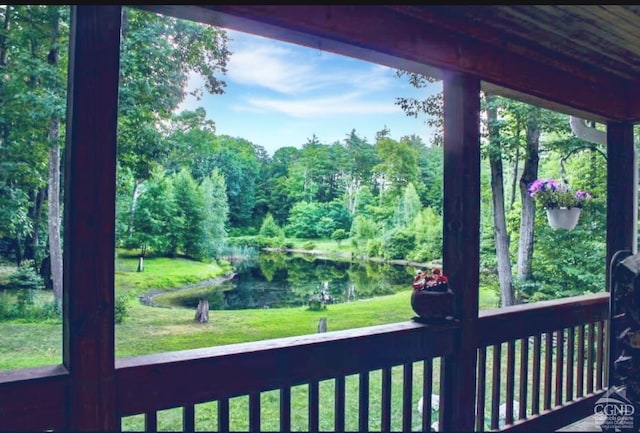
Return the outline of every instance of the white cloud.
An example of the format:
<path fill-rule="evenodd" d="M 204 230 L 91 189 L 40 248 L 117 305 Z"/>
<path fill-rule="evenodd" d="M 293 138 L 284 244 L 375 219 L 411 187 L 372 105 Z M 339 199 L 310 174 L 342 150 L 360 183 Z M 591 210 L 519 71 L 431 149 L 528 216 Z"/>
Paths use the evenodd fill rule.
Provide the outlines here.
<path fill-rule="evenodd" d="M 348 88 L 352 90 L 371 91 L 387 88 L 394 83 L 393 71 L 389 67 L 373 64 L 364 69 L 360 61 L 317 50 L 317 55 L 313 54 L 313 49 L 278 42 L 264 38 L 250 36 L 236 32 L 231 32 L 231 54 L 228 66 L 228 78 L 240 84 L 258 86 L 289 95 L 294 95 L 329 89 Z"/>
<path fill-rule="evenodd" d="M 269 98 L 249 98 L 246 105 L 237 105 L 233 108 L 238 111 L 263 112 L 270 111 L 274 111 L 294 117 L 299 118 L 311 118 L 325 116 L 398 113 L 400 109 L 392 103 L 369 101 L 361 98 L 362 94 L 354 93 L 325 97 L 288 100 Z"/>

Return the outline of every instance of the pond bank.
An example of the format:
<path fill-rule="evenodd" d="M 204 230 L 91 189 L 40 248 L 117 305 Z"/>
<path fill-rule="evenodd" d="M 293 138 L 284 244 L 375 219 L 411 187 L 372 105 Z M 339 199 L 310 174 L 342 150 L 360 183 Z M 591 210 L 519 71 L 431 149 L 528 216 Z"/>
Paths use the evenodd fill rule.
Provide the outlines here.
<path fill-rule="evenodd" d="M 161 294 L 183 290 L 190 289 L 195 289 L 214 285 L 218 285 L 231 280 L 237 275 L 234 271 L 232 273 L 223 276 L 204 280 L 184 286 L 170 289 L 153 289 L 139 297 L 140 303 L 147 306 L 170 308 L 163 305 L 157 304 L 152 301 L 157 296 Z"/>
<path fill-rule="evenodd" d="M 298 248 L 262 248 L 262 251 L 269 253 L 284 254 L 297 254 L 314 256 L 321 260 L 325 260 L 337 263 L 370 262 L 381 264 L 386 264 L 395 266 L 412 267 L 420 269 L 431 269 L 442 266 L 437 260 L 430 263 L 424 263 L 407 260 L 394 259 L 395 260 L 378 257 L 370 257 L 357 255 L 347 252 L 333 252 L 321 250 L 313 250 Z M 174 293 L 194 289 L 216 286 L 231 280 L 239 274 L 235 272 L 219 277 L 207 279 L 194 283 L 179 287 L 160 289 L 151 289 L 141 296 L 139 298 L 140 303 L 147 306 L 169 308 L 164 299 L 159 299 L 155 300 L 156 297 L 169 293 Z"/>
<path fill-rule="evenodd" d="M 289 253 L 294 253 L 316 255 L 318 258 L 330 260 L 340 259 L 352 261 L 368 261 L 380 263 L 385 263 L 404 266 L 412 266 L 431 269 L 443 266 L 440 260 L 435 260 L 429 263 L 418 262 L 400 259 L 386 259 L 379 257 L 360 256 L 352 253 L 331 253 L 320 250 L 310 250 L 295 248 L 274 248 L 266 247 L 261 249 L 266 252 Z"/>

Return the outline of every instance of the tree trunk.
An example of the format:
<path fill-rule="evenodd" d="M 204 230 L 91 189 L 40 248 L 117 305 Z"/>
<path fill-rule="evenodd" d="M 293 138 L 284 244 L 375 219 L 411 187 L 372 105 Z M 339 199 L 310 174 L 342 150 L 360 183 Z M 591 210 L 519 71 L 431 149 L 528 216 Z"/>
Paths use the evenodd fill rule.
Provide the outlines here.
<path fill-rule="evenodd" d="M 5 5 L 5 14 L 3 24 L 3 30 L 0 34 L 0 68 L 6 67 L 7 63 L 8 54 L 7 45 L 7 38 L 8 32 L 10 28 L 10 13 L 11 5 Z"/>
<path fill-rule="evenodd" d="M 42 222 L 42 215 L 43 207 L 46 196 L 46 189 L 44 188 L 38 188 L 32 192 L 33 196 L 32 200 L 33 204 L 33 208 L 31 210 L 31 218 L 33 222 L 29 245 L 28 244 L 29 251 L 25 254 L 29 257 L 34 259 L 35 270 L 41 266 L 42 256 L 47 254 L 46 251 L 41 251 L 40 237 L 39 235 Z"/>
<path fill-rule="evenodd" d="M 200 323 L 207 323 L 209 319 L 209 305 L 208 300 L 200 300 L 198 304 L 197 309 L 194 320 Z"/>
<path fill-rule="evenodd" d="M 516 152 L 514 160 L 514 170 L 512 180 L 511 189 L 511 193 L 509 207 L 509 211 L 512 210 L 515 203 L 518 180 L 519 167 L 520 157 L 520 132 L 521 130 L 519 122 L 516 127 Z"/>
<path fill-rule="evenodd" d="M 318 333 L 320 333 L 327 332 L 328 328 L 327 327 L 327 318 L 320 318 L 318 323 L 317 332 Z"/>
<path fill-rule="evenodd" d="M 15 257 L 15 263 L 18 268 L 21 264 L 23 259 L 22 249 L 22 245 L 20 241 L 20 237 L 18 235 L 14 240 L 13 244 Z"/>
<path fill-rule="evenodd" d="M 4 71 L 7 65 L 8 56 L 7 41 L 7 37 L 10 27 L 10 17 L 11 5 L 5 5 L 5 15 L 3 23 L 3 30 L 0 34 L 0 71 L 2 74 L 2 79 L 0 79 L 0 87 L 3 86 L 6 81 L 8 81 L 9 77 Z M 3 120 L 0 124 L 0 148 L 4 146 L 8 139 L 9 129 L 8 125 Z"/>
<path fill-rule="evenodd" d="M 537 178 L 539 161 L 539 148 L 540 128 L 538 120 L 538 110 L 536 110 L 529 114 L 526 126 L 526 155 L 522 175 L 520 179 L 520 193 L 522 205 L 519 246 L 518 251 L 517 276 L 520 281 L 526 281 L 530 279 L 531 275 L 531 261 L 533 252 L 535 213 L 535 207 L 533 199 L 528 192 L 528 185 Z"/>
<path fill-rule="evenodd" d="M 499 138 L 499 131 L 495 124 L 497 120 L 496 108 L 489 108 L 487 111 L 489 127 L 489 132 L 490 148 L 489 155 L 491 174 L 491 184 L 493 207 L 494 233 L 501 298 L 501 307 L 513 305 L 515 302 L 513 293 L 511 263 L 509 251 L 510 240 L 507 230 L 504 202 L 504 179 L 501 146 Z M 487 102 L 492 98 L 487 94 Z"/>
<path fill-rule="evenodd" d="M 49 136 L 49 168 L 48 191 L 48 203 L 49 207 L 48 218 L 49 245 L 51 264 L 51 274 L 54 298 L 58 307 L 61 307 L 62 301 L 63 269 L 62 247 L 61 238 L 60 182 L 61 172 L 59 134 L 60 136 L 59 126 L 60 120 L 55 112 L 51 117 L 50 121 Z M 57 68 L 58 58 L 58 47 L 59 17 L 56 11 L 52 21 L 51 36 L 51 48 L 48 57 L 48 62 L 53 68 Z"/>
<path fill-rule="evenodd" d="M 140 194 L 139 186 L 141 185 L 142 181 L 136 180 L 134 181 L 134 185 L 132 193 L 132 199 L 129 214 L 127 230 L 127 236 L 131 236 L 133 231 L 133 226 L 134 216 L 137 200 L 139 198 Z"/>
<path fill-rule="evenodd" d="M 60 304 L 62 299 L 62 250 L 60 230 L 61 218 L 59 195 L 60 187 L 60 147 L 56 139 L 59 133 L 59 120 L 53 116 L 51 121 L 49 138 L 55 143 L 50 147 L 49 154 L 49 185 L 48 189 L 49 207 L 48 225 L 49 237 L 49 244 L 51 263 L 51 274 L 54 297 L 57 303 Z"/>

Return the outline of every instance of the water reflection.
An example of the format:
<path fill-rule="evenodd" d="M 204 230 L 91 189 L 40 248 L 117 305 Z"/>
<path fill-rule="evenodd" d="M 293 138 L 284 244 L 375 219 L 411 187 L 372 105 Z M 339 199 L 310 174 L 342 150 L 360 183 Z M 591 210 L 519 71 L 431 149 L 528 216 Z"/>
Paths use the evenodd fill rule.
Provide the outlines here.
<path fill-rule="evenodd" d="M 199 299 L 207 299 L 211 309 L 283 308 L 305 305 L 310 295 L 325 290 L 333 303 L 348 302 L 360 299 L 396 293 L 401 290 L 407 290 L 408 284 L 415 272 L 415 268 L 371 262 L 342 262 L 323 259 L 308 255 L 293 255 L 278 253 L 260 253 L 257 259 L 236 265 L 235 270 L 237 274 L 232 280 L 216 286 L 177 291 L 159 296 L 154 299 L 155 304 L 196 308 Z"/>

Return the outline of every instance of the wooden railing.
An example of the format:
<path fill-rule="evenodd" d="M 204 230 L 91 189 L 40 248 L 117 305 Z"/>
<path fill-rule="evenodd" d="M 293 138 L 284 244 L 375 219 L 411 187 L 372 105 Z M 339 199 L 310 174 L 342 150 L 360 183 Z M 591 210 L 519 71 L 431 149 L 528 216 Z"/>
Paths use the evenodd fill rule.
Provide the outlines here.
<path fill-rule="evenodd" d="M 476 431 L 521 429 L 544 430 L 559 428 L 591 413 L 594 403 L 605 386 L 607 346 L 608 293 L 596 294 L 500 309 L 481 313 L 479 321 L 478 376 L 476 399 Z"/>
<path fill-rule="evenodd" d="M 142 356 L 116 360 L 117 407 L 123 430 L 244 431 L 429 431 L 442 417 L 436 396 L 442 395 L 440 365 L 443 358 L 453 355 L 460 328 L 458 324 L 427 326 L 411 322 L 392 324 L 296 337 Z M 602 293 L 482 312 L 477 324 L 477 344 L 476 430 L 546 430 L 558 428 L 589 414 L 606 381 L 608 294 Z M 66 417 L 64 399 L 69 374 L 60 366 L 0 373 L 0 429 L 64 429 Z M 503 423 L 499 416 L 499 405 L 515 400 L 521 403 L 515 406 L 507 405 Z"/>
<path fill-rule="evenodd" d="M 215 401 L 215 407 L 209 407 L 217 421 L 215 426 L 206 426 L 207 430 L 227 431 L 248 430 L 358 431 L 410 431 L 430 428 L 431 398 L 423 399 L 423 413 L 427 415 L 420 421 L 415 418 L 416 405 L 421 395 L 440 394 L 439 388 L 434 388 L 434 367 L 439 372 L 439 358 L 452 354 L 454 346 L 455 326 L 426 327 L 412 322 L 403 323 L 304 336 L 123 359 L 117 361 L 118 400 L 122 417 L 144 413 L 144 422 L 125 419 L 124 429 L 132 425 L 137 429 L 142 426 L 148 431 L 156 430 L 160 415 L 157 411 L 170 408 L 182 408 L 182 423 L 185 430 L 198 429 L 195 413 L 203 403 Z M 267 411 L 278 419 L 276 423 L 262 418 L 263 405 L 273 405 L 268 399 L 276 400 L 275 409 Z M 239 421 L 232 425 L 232 399 L 236 410 L 244 413 L 235 418 L 248 419 L 248 427 Z M 327 413 L 334 422 L 327 426 Z M 305 413 L 295 413 L 294 408 L 302 408 Z M 321 391 L 328 394 L 325 400 L 320 398 Z M 306 404 L 300 404 L 300 399 L 306 399 Z"/>

